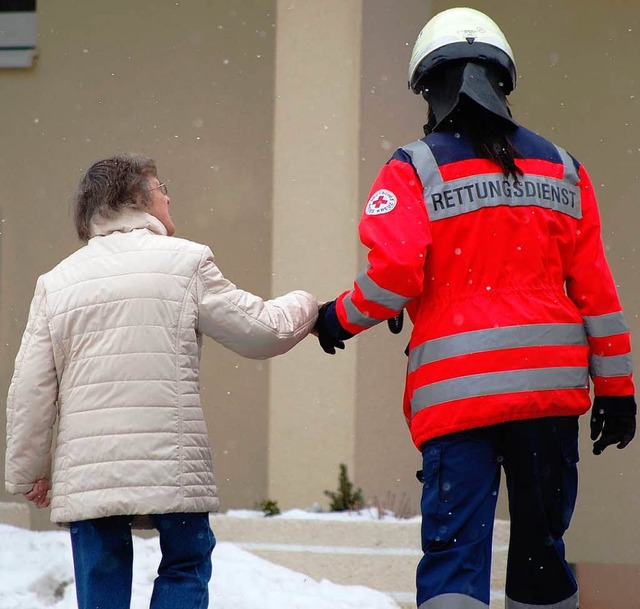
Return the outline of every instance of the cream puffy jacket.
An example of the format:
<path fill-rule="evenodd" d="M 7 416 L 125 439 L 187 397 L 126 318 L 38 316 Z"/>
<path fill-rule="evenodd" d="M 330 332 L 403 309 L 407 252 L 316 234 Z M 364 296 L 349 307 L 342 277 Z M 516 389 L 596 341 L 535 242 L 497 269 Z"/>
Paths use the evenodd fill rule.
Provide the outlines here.
<path fill-rule="evenodd" d="M 242 356 L 263 359 L 287 352 L 309 333 L 318 314 L 315 297 L 299 290 L 269 301 L 237 288 L 220 273 L 209 247 L 169 236 L 159 220 L 141 211 L 128 210 L 119 217 L 92 224 L 92 237 L 86 245 L 38 279 L 7 399 L 7 443 L 5 481 L 8 493 L 27 493 L 38 478 L 52 477 L 51 520 L 60 523 L 114 515 L 143 515 L 155 513 L 216 511 L 218 503 L 209 442 L 199 396 L 199 372 L 201 337 L 205 334 Z M 55 454 L 50 468 L 53 432 L 56 421 Z M 146 526 L 145 518 L 139 518 L 137 525 Z"/>

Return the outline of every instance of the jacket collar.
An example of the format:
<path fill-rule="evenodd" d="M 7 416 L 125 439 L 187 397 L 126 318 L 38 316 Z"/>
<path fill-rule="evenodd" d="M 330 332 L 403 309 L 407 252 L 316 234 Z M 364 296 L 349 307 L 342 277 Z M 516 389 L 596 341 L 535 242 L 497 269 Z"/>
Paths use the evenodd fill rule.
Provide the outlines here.
<path fill-rule="evenodd" d="M 135 209 L 128 208 L 123 210 L 120 214 L 112 218 L 107 218 L 97 215 L 93 218 L 90 224 L 90 238 L 97 236 L 105 236 L 115 232 L 130 232 L 137 229 L 147 229 L 154 233 L 162 235 L 167 235 L 167 231 L 165 227 L 158 219 L 144 211 Z"/>

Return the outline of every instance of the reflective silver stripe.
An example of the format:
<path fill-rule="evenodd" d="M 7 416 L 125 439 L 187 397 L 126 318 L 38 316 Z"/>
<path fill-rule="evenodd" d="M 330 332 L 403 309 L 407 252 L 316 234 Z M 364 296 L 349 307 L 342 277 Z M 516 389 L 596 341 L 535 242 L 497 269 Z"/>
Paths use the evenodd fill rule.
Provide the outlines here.
<path fill-rule="evenodd" d="M 360 311 L 354 304 L 351 299 L 352 291 L 343 299 L 343 303 L 345 310 L 348 322 L 357 325 L 365 327 L 371 327 L 381 322 L 383 320 L 376 319 L 369 317 Z"/>
<path fill-rule="evenodd" d="M 431 222 L 452 217 L 487 207 L 505 206 L 536 206 L 567 214 L 577 219 L 582 218 L 581 205 L 581 193 L 578 184 L 579 178 L 572 159 L 564 149 L 556 146 L 564 167 L 564 179 L 528 174 L 516 180 L 497 174 L 493 175 L 482 174 L 444 182 L 437 162 L 429 146 L 421 139 L 401 148 L 409 155 L 422 183 L 424 200 Z"/>
<path fill-rule="evenodd" d="M 410 157 L 425 190 L 430 186 L 442 184 L 443 180 L 436 160 L 429 146 L 421 139 L 401 148 L 410 156 Z"/>
<path fill-rule="evenodd" d="M 579 594 L 577 591 L 575 594 L 568 598 L 557 603 L 547 604 L 537 604 L 521 603 L 506 597 L 505 609 L 578 609 L 579 598 Z"/>
<path fill-rule="evenodd" d="M 382 288 L 375 283 L 365 271 L 360 274 L 356 279 L 356 283 L 367 300 L 375 303 L 395 311 L 401 311 L 411 299 L 402 296 L 389 290 Z"/>
<path fill-rule="evenodd" d="M 628 332 L 629 328 L 622 312 L 613 313 L 595 316 L 584 316 L 583 319 L 586 331 L 589 336 L 596 337 L 607 337 Z"/>
<path fill-rule="evenodd" d="M 631 375 L 633 370 L 632 360 L 630 354 L 613 356 L 605 356 L 593 355 L 589 357 L 589 365 L 592 376 L 605 377 L 621 377 Z"/>
<path fill-rule="evenodd" d="M 535 206 L 563 213 L 577 219 L 582 218 L 579 187 L 569 182 L 546 176 L 528 174 L 515 180 L 511 177 L 506 177 L 500 174 L 481 174 L 448 181 L 436 187 L 426 188 L 423 195 L 430 220 L 435 221 L 453 217 L 481 209 L 502 206 Z"/>
<path fill-rule="evenodd" d="M 563 346 L 573 346 L 588 345 L 583 324 L 532 324 L 530 325 L 513 326 L 466 332 L 428 341 L 418 346 L 411 351 L 409 358 L 409 372 L 413 372 L 421 366 L 435 361 L 466 354 L 521 347 L 546 346 L 552 345 Z"/>
<path fill-rule="evenodd" d="M 445 402 L 476 397 L 502 394 L 559 389 L 586 389 L 588 385 L 588 369 L 584 367 L 552 367 L 554 368 L 526 369 L 512 371 L 488 373 L 463 376 L 423 386 L 415 391 L 411 400 L 412 415 L 425 408 Z"/>
<path fill-rule="evenodd" d="M 428 600 L 421 604 L 417 609 L 451 609 L 455 607 L 455 609 L 488 609 L 489 605 L 481 601 L 467 595 L 452 593 L 439 595 Z"/>
<path fill-rule="evenodd" d="M 558 146 L 555 146 L 560 156 L 564 166 L 564 180 L 576 185 L 579 181 L 579 177 L 573 161 L 570 155 L 562 148 Z"/>

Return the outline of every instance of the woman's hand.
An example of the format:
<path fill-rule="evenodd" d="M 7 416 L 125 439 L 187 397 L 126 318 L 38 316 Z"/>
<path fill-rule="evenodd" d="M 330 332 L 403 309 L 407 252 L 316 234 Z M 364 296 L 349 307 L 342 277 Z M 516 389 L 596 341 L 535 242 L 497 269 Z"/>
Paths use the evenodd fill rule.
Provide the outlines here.
<path fill-rule="evenodd" d="M 35 483 L 31 491 L 24 493 L 25 498 L 29 501 L 33 503 L 39 508 L 49 507 L 50 503 L 50 500 L 47 495 L 48 491 L 50 487 L 48 479 L 38 479 Z"/>

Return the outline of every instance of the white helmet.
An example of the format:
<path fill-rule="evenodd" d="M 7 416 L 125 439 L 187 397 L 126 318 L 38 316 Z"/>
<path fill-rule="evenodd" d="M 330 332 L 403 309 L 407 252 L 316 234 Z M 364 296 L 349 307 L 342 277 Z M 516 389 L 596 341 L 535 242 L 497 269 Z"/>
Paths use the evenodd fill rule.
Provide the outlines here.
<path fill-rule="evenodd" d="M 516 69 L 513 53 L 503 33 L 494 21 L 486 15 L 474 9 L 461 7 L 446 10 L 435 15 L 424 27 L 419 34 L 414 46 L 409 66 L 408 83 L 410 89 L 417 93 L 421 92 L 425 75 L 433 68 L 447 61 L 459 59 L 480 60 L 495 63 L 504 68 L 511 81 L 505 83 L 504 92 L 508 95 L 516 86 Z"/>

